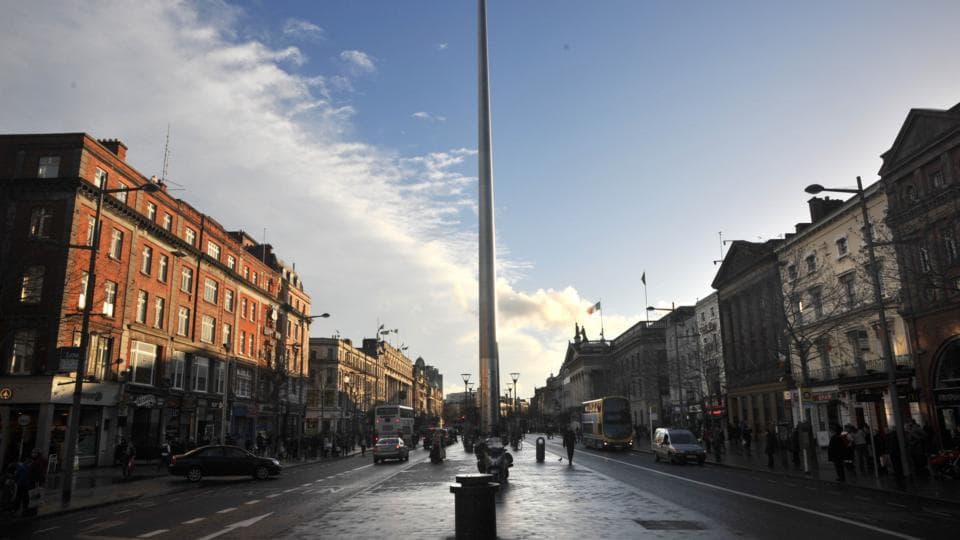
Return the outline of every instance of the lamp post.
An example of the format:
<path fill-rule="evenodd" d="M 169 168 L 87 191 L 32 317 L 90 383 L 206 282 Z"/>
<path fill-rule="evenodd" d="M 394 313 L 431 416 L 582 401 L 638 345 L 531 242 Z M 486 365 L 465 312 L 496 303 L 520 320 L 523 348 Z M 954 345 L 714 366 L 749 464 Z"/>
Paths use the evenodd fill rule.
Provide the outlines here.
<path fill-rule="evenodd" d="M 76 455 L 76 447 L 78 438 L 79 418 L 82 396 L 82 386 L 85 373 L 90 338 L 89 331 L 93 294 L 96 289 L 96 266 L 99 249 L 102 208 L 106 194 L 125 193 L 136 191 L 156 192 L 161 188 L 152 182 L 135 187 L 128 187 L 116 189 L 104 189 L 99 186 L 96 202 L 93 238 L 90 246 L 86 246 L 90 251 L 88 266 L 88 277 L 81 326 L 80 353 L 77 365 L 76 378 L 66 437 L 66 444 L 64 464 L 64 473 L 61 499 L 64 504 L 69 504 L 72 495 L 73 465 Z"/>
<path fill-rule="evenodd" d="M 464 407 L 469 411 L 467 399 L 469 396 L 469 380 L 471 377 L 471 373 L 462 373 L 461 376 L 465 386 L 464 401 L 463 400 Z M 465 419 L 468 415 L 464 415 Z"/>
<path fill-rule="evenodd" d="M 677 357 L 678 396 L 678 402 L 680 409 L 681 426 L 686 426 L 686 416 L 684 408 L 683 387 L 680 352 L 679 347 L 679 333 L 678 328 L 675 328 L 674 333 L 674 337 L 675 349 Z M 647 311 L 663 311 L 673 313 L 677 311 L 675 306 L 672 302 L 672 308 L 659 308 L 652 306 L 647 306 Z M 679 321 L 676 326 L 679 327 Z"/>
<path fill-rule="evenodd" d="M 514 416 L 517 416 L 516 398 L 517 394 L 517 383 L 520 373 L 518 372 L 511 372 L 510 376 L 513 382 L 513 397 L 512 408 L 514 412 Z"/>
<path fill-rule="evenodd" d="M 806 187 L 805 191 L 810 194 L 818 194 L 825 191 L 857 194 L 863 220 L 864 240 L 867 248 L 869 264 L 869 273 L 871 277 L 874 301 L 878 314 L 881 337 L 881 344 L 887 372 L 888 393 L 893 411 L 902 469 L 905 476 L 909 476 L 909 471 L 904 433 L 903 423 L 896 385 L 896 370 L 882 295 L 879 270 L 876 260 L 875 247 L 872 228 L 870 223 L 867 204 L 861 178 L 857 176 L 857 189 L 827 188 L 818 184 L 813 184 Z"/>

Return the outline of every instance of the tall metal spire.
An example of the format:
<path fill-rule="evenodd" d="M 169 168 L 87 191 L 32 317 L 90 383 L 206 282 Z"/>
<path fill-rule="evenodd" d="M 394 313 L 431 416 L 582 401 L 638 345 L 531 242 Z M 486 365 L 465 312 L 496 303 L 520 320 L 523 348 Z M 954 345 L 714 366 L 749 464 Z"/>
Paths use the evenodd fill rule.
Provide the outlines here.
<path fill-rule="evenodd" d="M 495 430 L 499 421 L 499 357 L 496 333 L 496 308 L 495 235 L 493 201 L 491 131 L 487 45 L 486 0 L 478 0 L 478 156 L 479 178 L 479 353 L 481 429 L 488 432 Z"/>

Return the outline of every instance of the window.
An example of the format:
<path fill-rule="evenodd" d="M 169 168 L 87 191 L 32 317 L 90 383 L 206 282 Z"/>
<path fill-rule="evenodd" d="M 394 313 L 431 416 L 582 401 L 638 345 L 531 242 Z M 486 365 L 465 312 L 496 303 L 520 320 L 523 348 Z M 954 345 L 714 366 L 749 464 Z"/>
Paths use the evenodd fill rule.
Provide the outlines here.
<path fill-rule="evenodd" d="M 806 269 L 808 273 L 812 273 L 816 271 L 817 267 L 815 254 L 811 254 L 806 257 L 805 260 Z"/>
<path fill-rule="evenodd" d="M 919 193 L 915 186 L 909 183 L 904 189 L 904 197 L 907 202 L 917 202 L 919 199 Z"/>
<path fill-rule="evenodd" d="M 944 177 L 942 171 L 938 170 L 930 174 L 930 179 L 933 187 L 938 188 L 943 188 L 945 185 Z"/>
<path fill-rule="evenodd" d="M 931 262 L 929 252 L 926 248 L 920 248 L 919 253 L 920 259 L 920 263 L 921 271 L 925 273 L 930 273 L 932 270 Z"/>
<path fill-rule="evenodd" d="M 240 309 L 240 317 L 245 320 L 247 317 L 247 299 L 245 298 L 241 298 Z"/>
<path fill-rule="evenodd" d="M 840 277 L 839 279 L 845 296 L 845 300 L 849 308 L 855 306 L 857 299 L 855 277 L 853 273 L 849 273 Z"/>
<path fill-rule="evenodd" d="M 45 270 L 45 266 L 29 266 L 21 277 L 21 281 L 20 302 L 24 304 L 36 304 L 41 301 Z"/>
<path fill-rule="evenodd" d="M 152 247 L 148 246 L 144 246 L 142 252 L 141 269 L 140 267 L 141 272 L 147 275 L 150 275 L 152 271 L 152 264 L 153 252 Z"/>
<path fill-rule="evenodd" d="M 234 298 L 233 291 L 229 290 L 225 290 L 224 297 L 224 309 L 229 312 L 233 312 L 234 308 Z"/>
<path fill-rule="evenodd" d="M 158 348 L 156 345 L 138 341 L 133 341 L 131 348 L 131 366 L 133 373 L 132 382 L 136 384 L 153 385 L 153 377 Z"/>
<path fill-rule="evenodd" d="M 253 285 L 257 285 L 258 281 L 258 273 L 256 272 L 254 272 L 252 276 L 252 281 Z"/>
<path fill-rule="evenodd" d="M 183 336 L 187 336 L 189 332 L 189 324 L 190 312 L 189 308 L 183 307 L 181 306 L 178 311 L 178 321 L 177 334 Z"/>
<path fill-rule="evenodd" d="M 165 299 L 160 297 L 155 297 L 154 313 L 154 322 L 153 327 L 160 329 L 164 328 L 165 312 Z"/>
<path fill-rule="evenodd" d="M 214 392 L 219 394 L 223 394 L 225 381 L 224 377 L 225 373 L 225 362 L 217 362 L 216 367 L 214 373 Z"/>
<path fill-rule="evenodd" d="M 210 278 L 205 278 L 204 288 L 204 292 L 203 296 L 204 300 L 211 303 L 216 304 L 218 300 L 218 283 Z"/>
<path fill-rule="evenodd" d="M 37 177 L 40 178 L 57 178 L 59 175 L 60 156 L 46 156 L 39 159 Z"/>
<path fill-rule="evenodd" d="M 253 379 L 251 370 L 247 368 L 240 368 L 238 367 L 236 371 L 236 379 L 235 390 L 238 397 L 250 397 L 252 388 Z"/>
<path fill-rule="evenodd" d="M 117 283 L 110 281 L 105 281 L 105 298 L 103 306 L 102 313 L 108 317 L 113 317 L 117 291 Z"/>
<path fill-rule="evenodd" d="M 236 261 L 235 257 L 231 255 L 227 255 L 227 265 L 229 269 L 234 270 L 235 270 L 236 266 Z"/>
<path fill-rule="evenodd" d="M 106 374 L 110 371 L 113 339 L 105 336 L 91 336 L 90 351 L 86 368 L 86 374 L 98 380 L 103 380 Z M 77 347 L 79 344 L 79 332 L 75 339 Z"/>
<path fill-rule="evenodd" d="M 37 239 L 46 239 L 50 238 L 52 231 L 52 225 L 53 211 L 47 207 L 39 207 L 33 209 L 31 215 L 29 233 L 30 238 Z"/>
<path fill-rule="evenodd" d="M 942 234 L 944 245 L 944 254 L 948 261 L 955 262 L 958 257 L 958 250 L 956 238 L 952 230 L 945 230 Z"/>
<path fill-rule="evenodd" d="M 35 358 L 35 353 L 37 338 L 37 334 L 36 330 L 30 329 L 19 329 L 14 334 L 14 340 L 7 372 L 11 375 L 29 375 L 32 370 Z"/>
<path fill-rule="evenodd" d="M 818 319 L 823 317 L 823 313 L 822 292 L 820 288 L 814 288 L 809 291 L 810 298 L 810 302 L 813 309 L 814 317 Z"/>
<path fill-rule="evenodd" d="M 147 209 L 147 217 L 150 221 L 154 221 L 156 217 L 157 212 L 157 208 L 156 204 L 148 201 L 146 205 Z"/>
<path fill-rule="evenodd" d="M 148 301 L 148 295 L 146 291 L 140 290 L 138 293 L 137 301 L 136 322 L 143 324 L 147 323 L 146 322 Z"/>
<path fill-rule="evenodd" d="M 84 309 L 86 305 L 86 301 L 88 285 L 89 281 L 89 272 L 83 271 L 81 279 L 79 296 L 78 297 L 78 309 Z"/>
<path fill-rule="evenodd" d="M 243 275 L 244 279 L 249 280 L 250 271 L 248 266 L 244 266 L 243 271 Z"/>
<path fill-rule="evenodd" d="M 249 354 L 252 356 L 256 355 L 255 354 L 255 342 L 254 335 L 255 334 L 251 333 L 247 336 L 248 340 L 248 344 Z"/>
<path fill-rule="evenodd" d="M 172 361 L 172 373 L 171 386 L 176 389 L 184 389 L 185 360 L 185 354 L 181 351 L 174 351 Z"/>
<path fill-rule="evenodd" d="M 111 243 L 109 252 L 109 256 L 114 259 L 119 260 L 122 254 L 123 236 L 123 232 L 114 228 L 111 238 Z"/>
<path fill-rule="evenodd" d="M 160 255 L 158 266 L 158 280 L 166 284 L 168 275 L 168 264 L 169 260 L 167 255 Z"/>
<path fill-rule="evenodd" d="M 201 337 L 201 341 L 208 343 L 213 343 L 215 330 L 215 319 L 212 317 L 204 315 L 202 318 Z"/>
<path fill-rule="evenodd" d="M 843 237 L 836 240 L 837 255 L 839 259 L 840 258 L 846 256 L 848 253 L 847 237 Z"/>
<path fill-rule="evenodd" d="M 798 277 L 797 269 L 796 265 L 792 264 L 787 267 L 787 271 L 789 279 L 792 280 L 796 280 Z"/>
<path fill-rule="evenodd" d="M 181 285 L 181 290 L 188 293 L 192 293 L 193 272 L 191 268 L 184 267 L 182 268 Z"/>
<path fill-rule="evenodd" d="M 250 306 L 250 320 L 252 321 L 256 321 L 257 319 L 257 313 L 258 311 L 257 304 L 251 301 Z"/>
<path fill-rule="evenodd" d="M 240 353 L 242 354 L 246 354 L 246 332 L 241 330 L 240 333 L 239 346 L 240 344 Z"/>
<path fill-rule="evenodd" d="M 95 171 L 94 179 L 94 183 L 98 188 L 105 189 L 107 186 L 107 179 L 108 175 L 107 172 L 98 167 L 97 167 Z"/>
<path fill-rule="evenodd" d="M 205 392 L 207 391 L 207 383 L 209 367 L 209 359 L 204 357 L 193 357 L 192 375 L 193 389 L 194 391 Z"/>
<path fill-rule="evenodd" d="M 223 323 L 222 328 L 221 340 L 223 345 L 229 350 L 230 350 L 232 342 L 232 326 L 227 323 Z"/>
<path fill-rule="evenodd" d="M 212 242 L 208 242 L 207 251 L 208 256 L 216 260 L 220 261 L 220 247 L 216 244 Z"/>
<path fill-rule="evenodd" d="M 172 216 L 169 214 L 165 213 L 163 219 L 162 225 L 165 230 L 170 231 L 172 230 Z"/>
<path fill-rule="evenodd" d="M 118 188 L 120 191 L 115 192 L 114 195 L 117 200 L 127 205 L 128 197 L 128 186 L 122 183 L 118 182 Z"/>
<path fill-rule="evenodd" d="M 85 246 L 93 246 L 94 242 L 94 238 L 96 229 L 96 221 L 94 217 L 89 217 L 85 241 Z"/>
<path fill-rule="evenodd" d="M 795 294 L 791 296 L 791 305 L 793 309 L 795 316 L 795 320 L 796 324 L 803 324 L 803 309 L 804 307 L 800 295 Z"/>
<path fill-rule="evenodd" d="M 192 246 L 194 245 L 196 238 L 196 232 L 188 227 L 185 230 L 184 237 L 187 243 L 188 243 Z"/>

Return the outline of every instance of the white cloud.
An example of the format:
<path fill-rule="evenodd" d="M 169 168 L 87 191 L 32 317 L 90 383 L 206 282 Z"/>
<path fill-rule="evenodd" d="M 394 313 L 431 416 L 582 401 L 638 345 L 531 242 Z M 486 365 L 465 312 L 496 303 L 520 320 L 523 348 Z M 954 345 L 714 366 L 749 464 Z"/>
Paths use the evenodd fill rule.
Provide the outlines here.
<path fill-rule="evenodd" d="M 321 27 L 308 21 L 293 18 L 289 18 L 285 23 L 283 30 L 283 34 L 297 39 L 301 39 L 309 41 L 320 41 L 325 39 L 325 32 Z"/>
<path fill-rule="evenodd" d="M 375 72 L 376 68 L 373 58 L 365 52 L 357 50 L 345 50 L 340 53 L 340 59 L 349 64 L 354 71 L 369 73 Z"/>
<path fill-rule="evenodd" d="M 411 117 L 419 120 L 423 120 L 429 122 L 435 122 L 442 123 L 446 121 L 446 117 L 444 116 L 433 115 L 427 112 L 423 111 L 419 111 L 412 114 Z"/>
<path fill-rule="evenodd" d="M 448 43 L 444 43 L 446 42 L 442 43 L 438 43 L 437 45 L 437 49 L 440 50 L 446 50 L 448 47 Z"/>
<path fill-rule="evenodd" d="M 117 6 L 97 3 L 11 3 L 0 22 L 4 54 L 0 56 L 0 95 L 11 105 L 0 118 L 0 133 L 85 131 L 98 138 L 120 138 L 129 146 L 128 163 L 147 176 L 160 173 L 166 125 L 171 124 L 170 179 L 187 188 L 175 194 L 230 229 L 244 229 L 260 239 L 263 228 L 279 256 L 296 265 L 312 298 L 314 312 L 331 312 L 331 318 L 315 322 L 313 335 L 331 335 L 335 328 L 356 341 L 373 335 L 378 320 L 401 330 L 398 337 L 447 376 L 447 391 L 458 391 L 459 372 L 477 373 L 476 189 L 474 149 L 457 148 L 410 157 L 347 138 L 354 109 L 333 102 L 330 93 L 348 86 L 349 81 L 330 74 L 297 75 L 284 65 L 303 60 L 297 48 L 272 49 L 259 42 L 237 40 L 236 17 L 218 11 L 216 19 L 192 10 L 189 4 L 156 1 Z M 585 319 L 586 302 L 573 288 L 518 291 L 510 283 L 525 267 L 498 245 L 500 282 L 501 372 L 521 371 L 521 397 L 558 365 L 575 319 L 586 322 L 591 336 L 599 335 L 598 318 Z M 354 65 L 375 67 L 367 55 L 357 51 L 347 56 Z M 626 323 L 605 314 L 608 337 Z M 111 40 L 89 39 L 111 27 Z"/>

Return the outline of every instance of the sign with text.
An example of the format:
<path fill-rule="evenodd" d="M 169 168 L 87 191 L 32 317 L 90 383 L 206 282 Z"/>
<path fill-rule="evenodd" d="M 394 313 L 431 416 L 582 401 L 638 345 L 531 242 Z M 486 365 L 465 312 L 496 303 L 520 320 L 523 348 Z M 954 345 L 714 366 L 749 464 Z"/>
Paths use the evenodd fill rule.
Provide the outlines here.
<path fill-rule="evenodd" d="M 81 354 L 80 347 L 58 347 L 58 354 L 59 360 L 57 372 L 63 373 L 76 372 L 78 368 Z"/>

